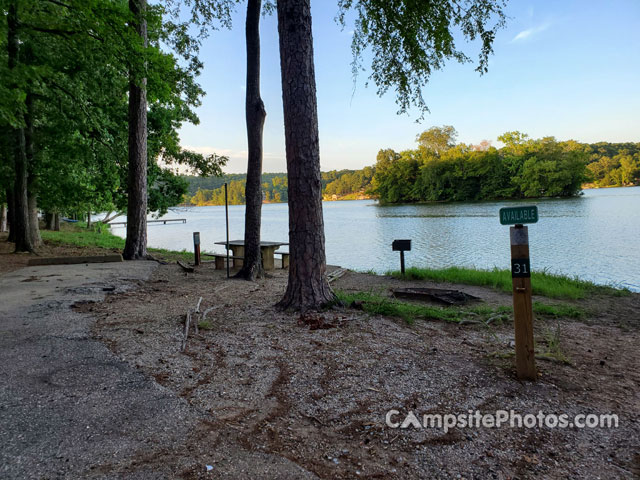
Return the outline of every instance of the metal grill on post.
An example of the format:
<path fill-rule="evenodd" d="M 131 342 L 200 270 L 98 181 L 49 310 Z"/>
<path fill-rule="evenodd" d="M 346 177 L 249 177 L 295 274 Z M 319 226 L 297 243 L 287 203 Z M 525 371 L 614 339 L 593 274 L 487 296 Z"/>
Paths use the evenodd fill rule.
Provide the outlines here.
<path fill-rule="evenodd" d="M 392 241 L 392 251 L 400 251 L 401 268 L 401 272 L 404 276 L 405 272 L 405 266 L 404 251 L 411 251 L 411 239 L 401 239 Z"/>

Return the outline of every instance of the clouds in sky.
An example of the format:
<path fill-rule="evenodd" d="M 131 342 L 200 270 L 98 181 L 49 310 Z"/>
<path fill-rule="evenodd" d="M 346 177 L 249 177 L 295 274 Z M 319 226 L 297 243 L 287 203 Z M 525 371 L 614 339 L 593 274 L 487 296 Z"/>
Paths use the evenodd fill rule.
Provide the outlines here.
<path fill-rule="evenodd" d="M 517 34 L 511 41 L 511 43 L 519 42 L 527 40 L 540 33 L 546 30 L 550 27 L 550 23 L 547 22 L 542 24 L 522 31 Z"/>

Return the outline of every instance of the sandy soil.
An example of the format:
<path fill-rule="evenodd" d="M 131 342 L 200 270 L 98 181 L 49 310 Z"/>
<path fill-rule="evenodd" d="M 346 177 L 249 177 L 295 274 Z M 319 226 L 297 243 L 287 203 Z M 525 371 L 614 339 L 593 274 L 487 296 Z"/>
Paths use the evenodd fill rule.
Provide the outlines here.
<path fill-rule="evenodd" d="M 548 337 L 553 332 L 568 363 L 539 360 L 540 379 L 535 383 L 516 380 L 512 356 L 513 324 L 463 325 L 423 320 L 410 325 L 400 319 L 371 316 L 356 309 L 338 308 L 307 316 L 277 311 L 273 306 L 285 290 L 287 272 L 280 270 L 271 277 L 255 283 L 228 279 L 208 263 L 193 274 L 186 274 L 176 265 L 161 266 L 138 290 L 109 296 L 103 303 L 78 304 L 76 308 L 98 318 L 93 334 L 107 343 L 113 352 L 189 402 L 192 407 L 207 416 L 205 424 L 209 462 L 218 473 L 233 468 L 225 452 L 238 450 L 279 455 L 321 478 L 607 478 L 633 478 L 640 474 L 640 363 L 639 354 L 640 296 L 590 298 L 578 304 L 589 312 L 585 321 L 536 317 L 535 330 L 540 352 L 549 348 Z M 485 413 L 512 409 L 520 415 L 544 413 L 563 414 L 618 414 L 618 428 L 454 428 L 445 433 L 442 428 L 391 428 L 385 424 L 385 415 L 391 408 L 401 412 L 393 419 L 401 422 L 411 410 L 415 415 Z M 390 278 L 350 273 L 334 281 L 333 288 L 345 291 L 374 291 L 386 294 L 391 286 L 409 285 Z M 207 320 L 197 334 L 190 332 L 185 353 L 181 349 L 186 312 L 195 306 L 202 296 L 201 311 L 208 310 Z M 511 296 L 483 288 L 456 286 L 493 306 L 510 304 Z M 207 477 L 202 469 L 183 471 L 183 478 Z M 184 442 L 202 442 L 204 432 Z"/>

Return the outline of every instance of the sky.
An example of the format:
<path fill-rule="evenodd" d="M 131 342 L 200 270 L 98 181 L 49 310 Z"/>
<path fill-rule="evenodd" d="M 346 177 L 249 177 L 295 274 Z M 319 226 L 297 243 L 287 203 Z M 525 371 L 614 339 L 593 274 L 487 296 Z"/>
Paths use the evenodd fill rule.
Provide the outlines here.
<path fill-rule="evenodd" d="M 378 98 L 374 83 L 366 86 L 368 72 L 361 73 L 354 83 L 351 68 L 351 25 L 343 29 L 335 23 L 337 0 L 312 0 L 312 10 L 320 142 L 321 171 L 362 168 L 375 163 L 376 153 L 384 147 L 398 151 L 414 148 L 416 135 L 432 126 L 453 125 L 459 133 L 458 142 L 477 143 L 486 139 L 499 148 L 498 136 L 507 131 L 519 130 L 532 137 L 555 136 L 558 140 L 640 142 L 640 0 L 511 0 L 506 7 L 507 25 L 496 36 L 488 73 L 481 76 L 472 64 L 447 63 L 443 70 L 434 73 L 422 92 L 430 111 L 419 124 L 420 111 L 416 108 L 398 116 L 394 91 Z M 225 173 L 246 173 L 247 142 L 244 107 L 246 64 L 244 29 L 245 4 L 241 2 L 233 19 L 233 29 L 214 31 L 204 42 L 200 56 L 205 66 L 199 82 L 207 93 L 198 111 L 200 125 L 185 124 L 180 131 L 182 147 L 205 153 L 216 153 L 230 157 Z M 261 91 L 267 114 L 264 132 L 264 172 L 286 172 L 282 100 L 276 14 L 261 19 Z M 479 45 L 459 40 L 457 46 L 475 56 Z"/>

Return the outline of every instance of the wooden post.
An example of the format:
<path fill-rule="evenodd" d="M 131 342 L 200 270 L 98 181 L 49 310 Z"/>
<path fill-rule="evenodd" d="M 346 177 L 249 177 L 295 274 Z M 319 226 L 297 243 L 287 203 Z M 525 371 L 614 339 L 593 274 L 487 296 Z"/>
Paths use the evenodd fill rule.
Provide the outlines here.
<path fill-rule="evenodd" d="M 528 227 L 519 224 L 510 228 L 511 257 L 512 269 L 513 298 L 515 329 L 516 371 L 519 379 L 536 380 L 537 374 L 535 363 L 535 347 L 533 333 L 532 294 L 531 289 Z"/>
<path fill-rule="evenodd" d="M 226 229 L 226 243 L 227 265 L 227 278 L 230 278 L 229 249 L 229 229 L 228 206 L 228 190 L 227 183 L 224 184 L 225 198 L 225 207 Z"/>
<path fill-rule="evenodd" d="M 401 274 L 404 275 L 405 273 L 405 266 L 404 251 L 400 251 L 401 269 Z"/>
<path fill-rule="evenodd" d="M 200 245 L 200 233 L 198 232 L 193 232 L 194 252 L 194 263 L 197 267 L 201 264 Z"/>

